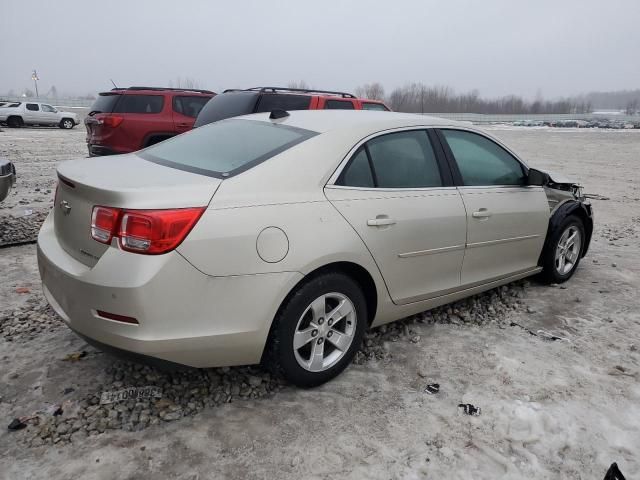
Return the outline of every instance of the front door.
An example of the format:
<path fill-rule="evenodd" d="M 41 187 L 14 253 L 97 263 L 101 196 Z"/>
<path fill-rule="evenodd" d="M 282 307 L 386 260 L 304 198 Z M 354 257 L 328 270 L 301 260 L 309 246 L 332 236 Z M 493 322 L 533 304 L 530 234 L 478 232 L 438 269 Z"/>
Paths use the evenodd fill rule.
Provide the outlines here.
<path fill-rule="evenodd" d="M 494 141 L 480 134 L 465 130 L 441 129 L 441 139 L 453 157 L 460 184 L 459 189 L 467 211 L 467 232 L 466 249 L 462 271 L 462 287 L 506 277 L 536 268 L 545 239 L 549 217 L 549 206 L 543 187 L 526 185 L 526 167 L 505 149 Z"/>
<path fill-rule="evenodd" d="M 326 196 L 356 231 L 371 253 L 380 270 L 392 299 L 396 304 L 404 304 L 437 296 L 459 288 L 466 234 L 466 219 L 464 206 L 458 190 L 448 182 L 443 182 L 441 162 L 437 159 L 426 131 L 414 129 L 381 135 L 368 141 L 357 149 L 335 183 L 324 188 Z"/>

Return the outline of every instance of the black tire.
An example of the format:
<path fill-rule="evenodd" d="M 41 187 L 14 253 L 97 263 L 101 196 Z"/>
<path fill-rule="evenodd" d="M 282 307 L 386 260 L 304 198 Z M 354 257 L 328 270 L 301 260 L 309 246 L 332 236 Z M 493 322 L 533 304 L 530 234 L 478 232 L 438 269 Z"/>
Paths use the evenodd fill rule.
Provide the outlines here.
<path fill-rule="evenodd" d="M 308 388 L 320 385 L 339 375 L 351 362 L 361 345 L 364 332 L 368 326 L 367 307 L 365 297 L 359 284 L 347 275 L 337 272 L 328 272 L 313 278 L 299 286 L 284 302 L 275 318 L 263 359 L 264 366 L 299 387 Z M 316 342 L 325 341 L 322 332 L 298 350 L 294 349 L 294 337 L 299 321 L 302 322 L 302 316 L 311 306 L 312 302 L 322 296 L 330 294 L 325 304 L 330 310 L 331 295 L 337 294 L 346 297 L 351 303 L 355 316 L 343 317 L 334 324 L 337 330 L 346 325 L 347 321 L 355 323 L 351 343 L 343 352 L 332 343 L 339 335 L 333 336 L 334 340 L 327 339 L 326 344 L 329 357 L 335 351 L 341 356 L 324 370 L 312 372 L 302 367 L 295 355 L 309 346 L 311 350 Z M 323 328 L 331 330 L 330 324 L 327 320 Z"/>
<path fill-rule="evenodd" d="M 8 127 L 13 128 L 18 128 L 23 127 L 24 123 L 22 118 L 18 116 L 12 116 L 7 119 L 7 123 Z"/>
<path fill-rule="evenodd" d="M 75 127 L 75 123 L 72 119 L 68 118 L 64 118 L 60 121 L 59 126 L 59 128 L 64 129 L 71 129 Z"/>
<path fill-rule="evenodd" d="M 548 283 L 563 283 L 572 277 L 577 269 L 582 255 L 586 239 L 584 225 L 581 219 L 574 215 L 569 215 L 552 231 L 548 233 L 549 236 L 541 256 L 541 265 L 544 269 L 540 275 L 542 280 Z M 561 239 L 562 239 L 565 232 L 572 229 L 578 233 L 580 243 L 576 249 L 577 256 L 571 264 L 570 268 L 566 271 L 559 268 L 559 262 L 556 257 Z"/>

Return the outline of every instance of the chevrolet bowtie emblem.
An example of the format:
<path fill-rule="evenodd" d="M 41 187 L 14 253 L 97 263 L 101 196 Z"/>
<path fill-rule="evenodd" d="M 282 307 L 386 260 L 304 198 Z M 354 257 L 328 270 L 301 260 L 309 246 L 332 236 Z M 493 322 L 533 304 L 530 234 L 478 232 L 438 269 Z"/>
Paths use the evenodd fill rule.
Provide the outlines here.
<path fill-rule="evenodd" d="M 72 207 L 71 206 L 66 200 L 62 200 L 59 205 L 64 215 L 68 215 L 70 212 Z"/>

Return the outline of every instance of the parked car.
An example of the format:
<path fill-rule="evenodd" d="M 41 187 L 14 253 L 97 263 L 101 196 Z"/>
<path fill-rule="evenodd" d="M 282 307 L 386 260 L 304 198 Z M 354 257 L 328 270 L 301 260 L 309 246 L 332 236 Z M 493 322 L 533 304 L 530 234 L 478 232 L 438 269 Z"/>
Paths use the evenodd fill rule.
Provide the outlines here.
<path fill-rule="evenodd" d="M 90 156 L 107 155 L 133 152 L 190 130 L 204 105 L 216 94 L 212 91 L 196 89 L 147 87 L 131 87 L 127 88 L 115 88 L 110 91 L 100 93 L 85 120 L 87 133 L 86 140 Z"/>
<path fill-rule="evenodd" d="M 549 282 L 562 283 L 571 277 L 588 248 L 593 228 L 591 207 L 576 184 L 529 167 L 502 143 L 464 123 L 398 112 L 278 111 L 219 121 L 129 155 L 60 163 L 55 207 L 42 226 L 38 239 L 38 264 L 46 298 L 70 328 L 98 348 L 197 367 L 263 363 L 303 388 L 321 384 L 341 372 L 352 360 L 367 329 L 539 273 Z"/>
<path fill-rule="evenodd" d="M 71 129 L 79 123 L 77 114 L 70 112 L 61 111 L 48 104 L 26 101 L 28 102 L 12 102 L 0 107 L 0 123 L 5 123 L 10 127 L 21 127 L 26 125 L 55 126 L 65 129 Z"/>
<path fill-rule="evenodd" d="M 360 99 L 349 93 L 322 90 L 271 87 L 258 87 L 245 90 L 226 90 L 205 106 L 196 119 L 194 128 L 224 119 L 253 113 L 268 112 L 278 109 L 289 111 L 296 110 L 326 110 L 330 109 L 351 110 L 366 110 L 391 111 L 383 102 L 376 100 Z"/>
<path fill-rule="evenodd" d="M 15 182 L 16 177 L 16 173 L 14 165 L 8 160 L 0 157 L 0 202 L 2 202 L 8 195 Z"/>

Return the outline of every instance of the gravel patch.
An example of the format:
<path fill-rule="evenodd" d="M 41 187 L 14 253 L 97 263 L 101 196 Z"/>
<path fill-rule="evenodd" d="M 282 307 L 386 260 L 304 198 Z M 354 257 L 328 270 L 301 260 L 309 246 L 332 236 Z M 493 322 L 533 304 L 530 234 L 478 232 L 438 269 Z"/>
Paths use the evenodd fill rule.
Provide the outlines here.
<path fill-rule="evenodd" d="M 19 217 L 7 215 L 0 216 L 0 246 L 21 242 L 34 241 L 37 239 L 38 232 L 49 211 L 32 212 L 28 213 L 30 214 Z"/>
<path fill-rule="evenodd" d="M 80 442 L 88 436 L 99 435 L 109 430 L 139 431 L 151 426 L 195 415 L 204 409 L 236 401 L 269 397 L 287 386 L 284 380 L 257 366 L 243 367 L 163 371 L 146 365 L 116 360 L 106 370 L 102 382 L 92 393 L 74 398 L 73 388 L 62 388 L 61 403 L 53 405 L 22 419 L 28 426 L 18 434 L 28 446 L 36 447 L 47 444 L 71 443 Z M 525 309 L 522 301 L 528 281 L 508 285 L 374 329 L 366 333 L 362 347 L 353 362 L 359 365 L 371 360 L 391 360 L 393 356 L 389 347 L 390 342 L 418 343 L 421 339 L 419 324 L 452 324 L 460 327 L 492 324 L 505 325 L 508 312 Z M 5 339 L 26 338 L 49 328 L 56 328 L 61 324 L 50 309 L 39 304 L 32 309 L 13 312 L 0 320 Z M 112 392 L 127 388 L 155 386 L 162 390 L 162 398 L 127 400 L 101 405 L 100 401 L 102 392 Z M 80 361 L 85 356 L 79 353 L 71 361 Z"/>
<path fill-rule="evenodd" d="M 57 329 L 64 325 L 62 321 L 48 304 L 40 298 L 35 296 L 28 299 L 25 307 L 16 309 L 9 312 L 0 313 L 0 336 L 6 341 L 29 341 L 39 334 L 52 331 Z"/>

